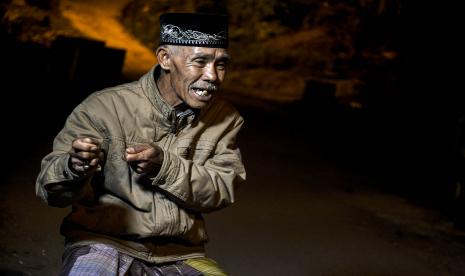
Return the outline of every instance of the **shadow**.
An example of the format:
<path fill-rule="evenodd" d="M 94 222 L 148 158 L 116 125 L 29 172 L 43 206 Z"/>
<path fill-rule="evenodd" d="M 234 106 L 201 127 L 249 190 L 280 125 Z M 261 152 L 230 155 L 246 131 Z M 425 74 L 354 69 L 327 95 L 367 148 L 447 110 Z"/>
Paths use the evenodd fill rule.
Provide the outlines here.
<path fill-rule="evenodd" d="M 11 270 L 7 269 L 4 269 L 0 268 L 0 275 L 5 276 L 22 276 L 25 275 L 21 272 Z"/>
<path fill-rule="evenodd" d="M 62 127 L 66 118 L 79 103 L 94 91 L 122 83 L 123 79 L 121 73 L 125 55 L 125 50 L 109 48 L 105 46 L 104 42 L 84 39 L 59 36 L 49 48 L 38 44 L 21 42 L 10 35 L 2 31 L 0 35 L 2 42 L 0 49 L 0 57 L 2 61 L 0 70 L 4 91 L 4 98 L 2 107 L 0 112 L 1 124 L 4 130 L 0 142 L 5 145 L 7 159 L 3 159 L 0 165 L 8 171 L 19 163 L 24 161 L 24 155 L 31 151 L 35 150 L 42 141 L 52 141 L 54 137 Z"/>
<path fill-rule="evenodd" d="M 341 104 L 336 97 L 336 86 L 330 82 L 311 80 L 307 81 L 304 95 L 301 101 L 288 104 L 275 105 L 273 111 L 261 109 L 258 105 L 254 106 L 241 105 L 239 101 L 237 106 L 246 120 L 244 131 L 249 132 L 248 136 L 276 137 L 281 143 L 277 145 L 270 145 L 269 148 L 291 147 L 290 152 L 298 148 L 302 157 L 292 156 L 294 162 L 304 161 L 305 156 L 316 155 L 320 158 L 365 178 L 372 179 L 370 185 L 385 192 L 400 195 L 426 207 L 441 211 L 443 215 L 450 217 L 458 226 L 463 225 L 464 200 L 463 167 L 464 160 L 463 147 L 464 128 L 463 117 L 463 96 L 455 95 L 452 100 L 444 96 L 438 97 L 437 102 L 424 103 L 410 95 L 402 93 L 400 60 L 384 64 L 373 66 L 359 87 L 362 107 L 356 108 Z M 450 101 L 446 108 L 443 107 L 443 101 Z M 347 191 L 352 191 L 354 187 L 346 186 Z M 261 144 L 272 143 L 263 140 Z M 286 143 L 290 139 L 293 143 Z"/>

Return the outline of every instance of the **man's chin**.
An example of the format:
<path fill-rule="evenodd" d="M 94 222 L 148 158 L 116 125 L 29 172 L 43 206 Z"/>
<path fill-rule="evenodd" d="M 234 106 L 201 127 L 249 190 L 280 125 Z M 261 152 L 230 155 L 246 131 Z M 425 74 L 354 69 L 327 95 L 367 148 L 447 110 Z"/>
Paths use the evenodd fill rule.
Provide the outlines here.
<path fill-rule="evenodd" d="M 192 101 L 192 100 L 186 103 L 192 108 L 196 109 L 200 109 L 204 107 L 208 104 L 208 102 L 200 101 Z"/>

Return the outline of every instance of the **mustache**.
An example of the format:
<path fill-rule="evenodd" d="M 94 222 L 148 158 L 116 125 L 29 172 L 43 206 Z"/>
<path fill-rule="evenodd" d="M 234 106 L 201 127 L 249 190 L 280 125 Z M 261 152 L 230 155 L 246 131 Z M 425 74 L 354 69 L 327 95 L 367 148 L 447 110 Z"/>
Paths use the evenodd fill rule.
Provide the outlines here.
<path fill-rule="evenodd" d="M 191 88 L 196 88 L 209 91 L 214 91 L 218 90 L 218 85 L 212 83 L 206 82 L 196 82 L 191 85 Z"/>

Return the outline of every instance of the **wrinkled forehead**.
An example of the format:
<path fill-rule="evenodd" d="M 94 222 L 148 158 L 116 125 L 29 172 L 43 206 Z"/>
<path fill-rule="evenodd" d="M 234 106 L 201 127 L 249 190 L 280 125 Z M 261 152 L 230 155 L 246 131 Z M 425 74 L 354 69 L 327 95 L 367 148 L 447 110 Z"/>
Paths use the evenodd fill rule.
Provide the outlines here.
<path fill-rule="evenodd" d="M 184 56 L 193 58 L 198 57 L 202 57 L 207 59 L 222 60 L 229 60 L 230 58 L 227 49 L 223 48 L 200 47 L 186 46 L 176 46 L 179 47 L 182 51 L 184 55 Z"/>

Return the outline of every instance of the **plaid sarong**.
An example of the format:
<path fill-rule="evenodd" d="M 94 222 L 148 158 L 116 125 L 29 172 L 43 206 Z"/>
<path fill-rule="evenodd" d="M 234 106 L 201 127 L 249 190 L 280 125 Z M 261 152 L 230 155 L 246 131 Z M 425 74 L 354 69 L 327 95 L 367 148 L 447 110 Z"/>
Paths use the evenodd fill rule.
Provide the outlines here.
<path fill-rule="evenodd" d="M 156 276 L 221 276 L 226 276 L 225 272 L 219 268 L 217 264 L 212 260 L 208 258 L 197 258 L 165 264 L 154 264 L 143 261 L 122 253 L 107 245 L 103 244 L 92 244 L 83 246 L 73 247 L 66 250 L 63 255 L 63 267 L 60 276 Z"/>

